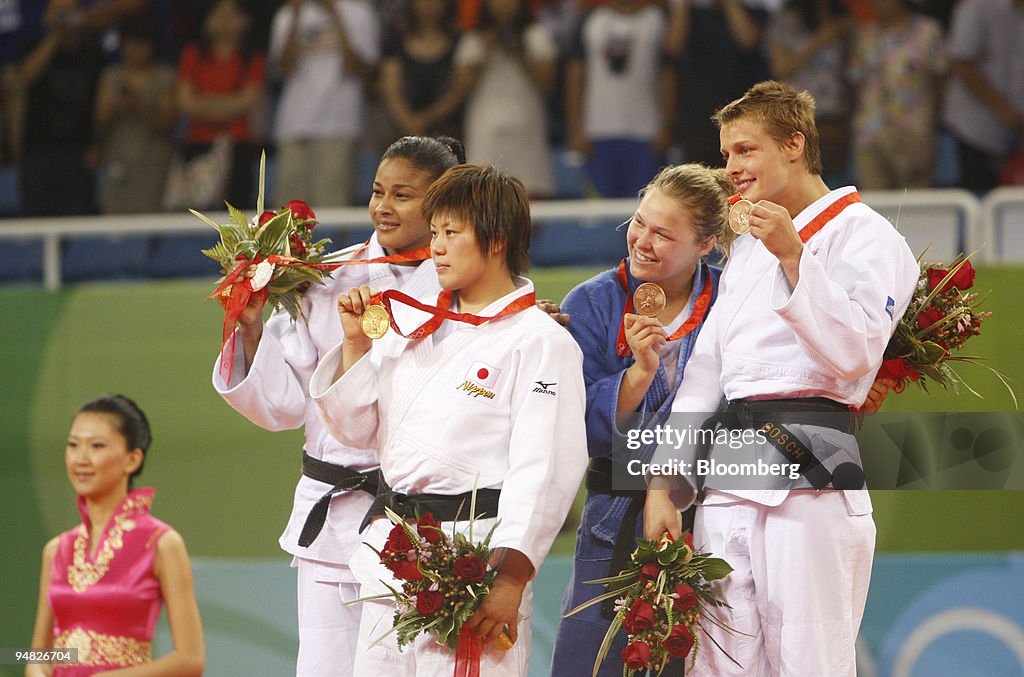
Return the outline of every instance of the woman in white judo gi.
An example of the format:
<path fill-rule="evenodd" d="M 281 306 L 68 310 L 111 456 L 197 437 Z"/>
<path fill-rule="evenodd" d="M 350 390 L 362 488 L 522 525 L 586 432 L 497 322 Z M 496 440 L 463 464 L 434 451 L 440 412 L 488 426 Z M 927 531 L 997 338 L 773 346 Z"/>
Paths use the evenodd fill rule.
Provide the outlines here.
<path fill-rule="evenodd" d="M 727 173 L 747 201 L 749 232 L 734 241 L 715 308 L 699 337 L 671 410 L 701 414 L 718 410 L 720 423 L 731 432 L 764 433 L 763 440 L 736 448 L 721 442 L 697 454 L 722 463 L 757 460 L 798 465 L 801 477 L 704 477 L 705 496 L 695 515 L 694 542 L 727 560 L 735 570 L 716 587 L 730 608 L 715 610 L 736 633 L 709 628 L 739 667 L 708 643 L 698 655 L 693 676 L 854 677 L 855 643 L 867 595 L 875 535 L 869 495 L 863 488 L 863 473 L 853 482 L 860 454 L 849 428 L 849 406 L 877 410 L 886 386 L 874 382 L 887 343 L 910 300 L 919 273 L 914 255 L 891 223 L 862 203 L 854 187 L 830 190 L 822 180 L 813 98 L 784 84 L 765 81 L 716 113 Z M 645 509 L 645 535 L 679 532 L 679 513 L 664 479 L 651 481 Z"/>
<path fill-rule="evenodd" d="M 491 542 L 497 553 L 491 564 L 499 571 L 491 592 L 467 624 L 486 643 L 506 631 L 515 643 L 511 650 L 484 649 L 481 675 L 526 675 L 530 648 L 531 580 L 545 557 L 577 491 L 587 459 L 584 419 L 585 398 L 581 351 L 566 330 L 535 307 L 533 284 L 517 274 L 526 267 L 530 230 L 529 204 L 522 183 L 493 169 L 468 165 L 451 169 L 431 187 L 422 207 L 431 224 L 431 251 L 443 293 L 422 300 L 437 309 L 430 315 L 393 302 L 392 331 L 372 343 L 362 332 L 359 319 L 374 295 L 366 285 L 338 298 L 345 340 L 324 357 L 311 379 L 311 391 L 327 429 L 345 444 L 379 449 L 383 487 L 377 499 L 409 518 L 418 509 L 435 514 L 447 532 L 474 488 L 478 488 L 478 512 L 484 511 L 472 534 L 479 539 L 499 520 Z M 452 675 L 455 657 L 425 634 L 400 653 L 393 637 L 371 647 L 391 626 L 395 605 L 387 600 L 364 602 L 356 660 L 357 675 Z M 386 591 L 381 580 L 396 584 L 370 548 L 362 548 L 350 563 L 365 596 Z M 363 535 L 368 543 L 381 548 L 391 527 L 387 519 L 375 519 Z M 405 339 L 395 328 L 422 338 Z"/>
<path fill-rule="evenodd" d="M 351 677 L 360 607 L 341 604 L 356 597 L 357 586 L 347 563 L 361 542 L 357 528 L 373 497 L 377 456 L 372 446 L 344 445 L 325 432 L 308 395 L 309 378 L 321 357 L 341 340 L 343 333 L 335 306 L 338 292 L 367 283 L 379 289 L 401 288 L 416 296 L 438 292 L 438 282 L 426 248 L 430 238 L 428 222 L 419 208 L 430 184 L 446 170 L 466 160 L 460 142 L 450 138 L 405 137 L 392 144 L 383 155 L 375 175 L 369 211 L 375 231 L 367 243 L 343 250 L 328 260 L 380 260 L 384 262 L 347 265 L 336 269 L 324 286 L 312 286 L 302 298 L 303 319 L 293 322 L 286 312 L 275 312 L 264 325 L 263 305 L 256 296 L 240 318 L 235 337 L 244 350 L 236 350 L 231 383 L 224 382 L 219 362 L 214 369 L 214 387 L 234 409 L 258 426 L 274 431 L 304 427 L 303 473 L 295 490 L 292 512 L 280 542 L 298 570 L 299 648 L 296 677 Z"/>

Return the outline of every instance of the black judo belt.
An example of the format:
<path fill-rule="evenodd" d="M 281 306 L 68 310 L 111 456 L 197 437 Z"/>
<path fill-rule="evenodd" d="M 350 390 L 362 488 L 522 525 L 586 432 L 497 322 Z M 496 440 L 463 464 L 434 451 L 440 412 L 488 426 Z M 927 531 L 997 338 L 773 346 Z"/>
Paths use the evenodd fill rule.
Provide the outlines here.
<path fill-rule="evenodd" d="M 360 490 L 375 496 L 378 490 L 379 470 L 375 469 L 367 472 L 359 472 L 343 466 L 329 463 L 313 457 L 304 451 L 302 461 L 302 474 L 313 479 L 333 486 L 314 505 L 307 517 L 299 536 L 298 543 L 301 547 L 307 547 L 317 538 L 325 523 L 330 503 L 334 496 L 342 492 Z"/>
<path fill-rule="evenodd" d="M 833 481 L 832 473 L 822 465 L 809 447 L 785 425 L 809 425 L 826 427 L 851 434 L 853 421 L 848 406 L 827 398 L 815 397 L 810 398 L 788 398 L 757 400 L 735 400 L 726 402 L 720 410 L 701 425 L 702 429 L 713 430 L 720 428 L 740 430 L 749 429 L 762 431 L 766 440 L 771 444 L 790 462 L 798 466 L 799 471 L 814 489 L 827 488 Z M 698 458 L 709 459 L 711 444 L 710 440 L 698 448 Z M 702 483 L 698 475 L 698 491 L 702 494 Z"/>
<path fill-rule="evenodd" d="M 630 499 L 615 537 L 609 568 L 608 576 L 615 576 L 627 568 L 631 554 L 637 547 L 635 534 L 637 521 L 643 511 L 646 495 L 646 490 L 616 490 L 613 486 L 613 480 L 616 470 L 611 459 L 606 457 L 595 457 L 590 459 L 585 478 L 585 486 L 589 493 L 610 495 L 616 497 L 626 497 Z M 683 531 L 692 529 L 695 509 L 691 508 L 683 512 Z M 607 599 L 602 605 L 602 614 L 610 619 L 615 616 L 614 599 Z M 621 465 L 618 470 L 624 476 L 627 471 Z"/>
<path fill-rule="evenodd" d="M 385 515 L 385 506 L 403 518 L 416 518 L 429 513 L 439 522 L 498 517 L 500 489 L 488 488 L 476 489 L 475 514 L 471 516 L 470 511 L 474 494 L 470 492 L 455 495 L 441 494 L 405 494 L 391 490 L 382 477 L 378 481 L 377 493 L 359 528 L 361 533 L 374 518 Z"/>

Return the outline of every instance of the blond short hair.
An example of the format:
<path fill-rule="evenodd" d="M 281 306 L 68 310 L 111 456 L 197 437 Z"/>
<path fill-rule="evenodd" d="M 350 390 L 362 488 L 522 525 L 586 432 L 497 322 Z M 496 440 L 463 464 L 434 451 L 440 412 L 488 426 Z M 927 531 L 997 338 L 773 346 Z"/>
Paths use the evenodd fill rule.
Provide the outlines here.
<path fill-rule="evenodd" d="M 714 113 L 712 119 L 719 128 L 743 118 L 750 118 L 762 124 L 770 137 L 780 146 L 789 141 L 794 132 L 798 132 L 804 136 L 804 161 L 809 172 L 814 175 L 822 174 L 822 165 L 819 136 L 815 121 L 815 101 L 807 91 L 798 91 L 789 85 L 776 81 L 764 81 L 753 86 L 741 97 L 729 103 Z"/>

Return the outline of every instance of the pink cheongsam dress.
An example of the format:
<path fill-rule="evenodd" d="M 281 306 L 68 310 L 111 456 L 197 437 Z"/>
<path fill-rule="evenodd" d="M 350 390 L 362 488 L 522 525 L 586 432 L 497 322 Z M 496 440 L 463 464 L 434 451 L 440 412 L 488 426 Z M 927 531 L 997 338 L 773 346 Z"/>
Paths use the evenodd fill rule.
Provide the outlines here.
<path fill-rule="evenodd" d="M 91 527 L 83 498 L 79 498 L 78 505 L 83 521 L 78 527 L 61 534 L 50 572 L 49 601 L 54 621 L 54 648 L 78 648 L 78 665 L 57 665 L 53 677 L 86 677 L 102 671 L 126 667 L 151 660 L 151 643 L 163 602 L 159 582 L 153 574 L 157 540 L 170 526 L 150 515 L 154 489 L 144 488 L 130 491 L 109 521 L 97 546 L 90 552 L 89 535 Z"/>

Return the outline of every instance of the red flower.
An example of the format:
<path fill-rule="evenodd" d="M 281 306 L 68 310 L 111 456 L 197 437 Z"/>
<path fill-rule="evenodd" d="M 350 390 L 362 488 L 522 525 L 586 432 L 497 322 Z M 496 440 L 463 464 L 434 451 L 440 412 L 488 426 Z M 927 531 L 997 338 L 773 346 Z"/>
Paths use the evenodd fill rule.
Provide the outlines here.
<path fill-rule="evenodd" d="M 417 527 L 417 533 L 429 543 L 433 544 L 441 540 L 442 536 L 439 525 L 435 520 L 432 513 L 427 513 L 418 520 Z"/>
<path fill-rule="evenodd" d="M 628 634 L 634 635 L 648 629 L 654 625 L 655 619 L 655 613 L 653 607 L 644 600 L 639 599 L 635 601 L 623 620 L 623 626 L 626 630 Z"/>
<path fill-rule="evenodd" d="M 919 329 L 923 330 L 927 329 L 944 318 L 943 312 L 934 306 L 930 306 L 919 313 L 917 321 L 917 325 Z"/>
<path fill-rule="evenodd" d="M 413 550 L 412 544 L 402 525 L 397 523 L 390 532 L 387 540 L 386 549 L 392 552 L 401 553 L 406 553 Z"/>
<path fill-rule="evenodd" d="M 307 252 L 306 246 L 303 240 L 298 235 L 293 233 L 289 238 L 289 240 L 291 255 L 301 259 Z"/>
<path fill-rule="evenodd" d="M 442 606 L 443 596 L 439 591 L 427 590 L 421 590 L 416 597 L 416 609 L 422 616 L 427 617 L 433 616 Z"/>
<path fill-rule="evenodd" d="M 385 565 L 394 575 L 397 579 L 408 581 L 417 581 L 422 580 L 423 575 L 419 568 L 416 560 L 400 559 L 391 559 L 385 561 Z"/>
<path fill-rule="evenodd" d="M 675 606 L 680 612 L 685 613 L 694 607 L 698 601 L 695 593 L 691 586 L 684 583 L 675 587 L 673 592 L 676 596 Z"/>
<path fill-rule="evenodd" d="M 888 359 L 883 361 L 877 374 L 875 379 L 891 379 L 896 381 L 898 386 L 893 390 L 897 393 L 902 393 L 906 386 L 905 380 L 918 381 L 921 377 L 920 372 L 903 358 Z"/>
<path fill-rule="evenodd" d="M 259 215 L 257 222 L 257 226 L 260 227 L 264 225 L 268 221 L 277 216 L 277 212 L 269 211 L 264 211 Z"/>
<path fill-rule="evenodd" d="M 684 624 L 680 624 L 675 625 L 667 638 L 663 640 L 662 645 L 672 657 L 682 658 L 686 657 L 690 652 L 694 644 L 694 639 L 691 633 Z"/>
<path fill-rule="evenodd" d="M 483 559 L 475 555 L 471 555 L 457 558 L 453 563 L 453 573 L 460 579 L 469 582 L 476 582 L 480 581 L 484 578 L 486 571 L 486 566 Z"/>
<path fill-rule="evenodd" d="M 976 272 L 970 262 L 966 261 L 957 271 L 950 280 L 950 284 L 960 290 L 966 290 L 973 287 Z"/>
<path fill-rule="evenodd" d="M 651 650 L 649 645 L 646 642 L 635 640 L 622 649 L 621 655 L 622 659 L 630 670 L 643 670 L 650 667 Z"/>
<path fill-rule="evenodd" d="M 956 288 L 962 290 L 970 289 L 973 285 L 976 273 L 970 262 L 966 261 L 953 275 L 942 288 L 939 292 L 944 292 L 948 291 L 952 288 Z M 934 290 L 942 281 L 949 271 L 945 269 L 933 268 L 927 268 L 926 272 L 929 290 Z"/>
<path fill-rule="evenodd" d="M 316 215 L 306 202 L 299 200 L 290 200 L 285 208 L 291 211 L 293 218 L 297 221 L 304 221 L 308 220 L 312 222 L 316 221 Z M 314 224 L 311 223 L 306 226 L 311 229 Z"/>
<path fill-rule="evenodd" d="M 684 543 L 692 550 L 694 549 L 692 532 L 688 531 L 684 533 Z"/>
<path fill-rule="evenodd" d="M 653 580 L 657 578 L 661 570 L 658 564 L 650 562 L 643 566 L 640 573 L 641 579 L 646 580 Z"/>

